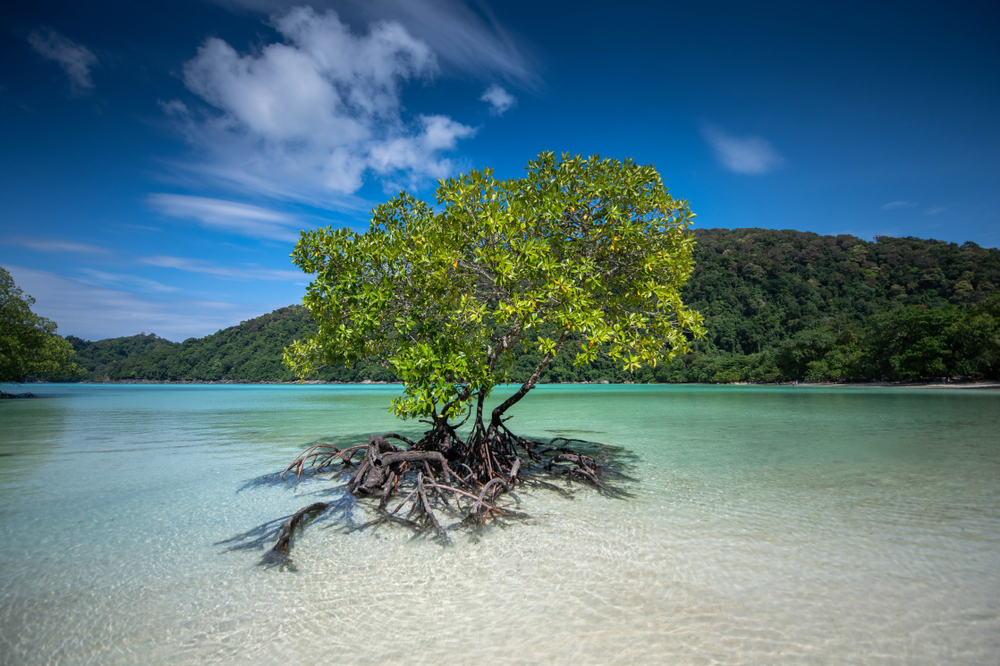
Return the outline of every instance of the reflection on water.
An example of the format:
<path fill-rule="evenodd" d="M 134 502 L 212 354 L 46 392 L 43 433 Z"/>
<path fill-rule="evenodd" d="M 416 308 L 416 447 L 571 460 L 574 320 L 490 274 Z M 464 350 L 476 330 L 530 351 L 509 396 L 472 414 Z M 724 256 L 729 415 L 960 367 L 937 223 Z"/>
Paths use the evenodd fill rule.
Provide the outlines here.
<path fill-rule="evenodd" d="M 1000 640 L 1000 392 L 739 387 L 542 387 L 520 406 L 512 426 L 525 433 L 599 438 L 636 454 L 631 500 L 615 500 L 584 492 L 569 500 L 542 493 L 522 493 L 531 521 L 444 549 L 391 528 L 351 534 L 314 523 L 295 545 L 296 574 L 258 569 L 261 551 L 228 551 L 220 542 L 312 502 L 329 487 L 320 479 L 245 487 L 249 480 L 282 469 L 301 448 L 315 442 L 400 428 L 386 411 L 396 387 L 273 386 L 50 386 L 32 391 L 46 397 L 0 403 L 0 664 L 328 663 L 576 663 L 994 663 Z"/>

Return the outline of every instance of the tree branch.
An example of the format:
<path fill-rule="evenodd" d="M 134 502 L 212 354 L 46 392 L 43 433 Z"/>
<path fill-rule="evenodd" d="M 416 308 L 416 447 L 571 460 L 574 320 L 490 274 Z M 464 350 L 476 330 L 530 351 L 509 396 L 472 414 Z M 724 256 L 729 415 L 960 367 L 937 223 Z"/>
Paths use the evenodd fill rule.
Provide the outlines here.
<path fill-rule="evenodd" d="M 568 337 L 569 331 L 564 330 L 553 351 L 547 353 L 528 379 L 515 394 L 511 396 L 499 406 L 492 411 L 491 428 L 500 427 L 502 417 L 505 411 L 522 399 L 535 385 L 538 379 L 542 373 L 559 352 Z"/>

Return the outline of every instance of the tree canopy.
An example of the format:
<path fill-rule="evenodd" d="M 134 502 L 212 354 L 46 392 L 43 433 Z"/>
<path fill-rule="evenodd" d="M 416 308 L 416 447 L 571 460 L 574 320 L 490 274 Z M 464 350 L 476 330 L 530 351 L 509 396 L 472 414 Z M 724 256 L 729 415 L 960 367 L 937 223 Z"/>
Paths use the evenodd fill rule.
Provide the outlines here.
<path fill-rule="evenodd" d="M 25 294 L 14 282 L 8 271 L 0 267 L 0 382 L 21 382 L 30 377 L 50 377 L 68 374 L 78 374 L 80 370 L 73 361 L 73 349 L 69 342 L 56 335 L 57 323 L 33 313 L 30 307 L 35 304 L 35 299 Z"/>
<path fill-rule="evenodd" d="M 687 349 L 692 336 L 703 334 L 700 315 L 683 305 L 679 292 L 693 269 L 693 240 L 688 228 L 693 216 L 686 201 L 672 199 L 654 168 L 632 162 L 545 153 L 529 164 L 525 178 L 498 180 L 488 169 L 441 182 L 436 194 L 437 208 L 404 193 L 375 209 L 367 233 L 328 228 L 304 232 L 292 256 L 296 265 L 315 276 L 303 301 L 318 323 L 319 332 L 287 349 L 284 360 L 302 377 L 323 365 L 371 359 L 391 367 L 407 388 L 393 404 L 396 415 L 455 417 L 509 379 L 513 354 L 524 343 L 538 348 L 543 358 L 512 400 L 516 403 L 534 384 L 545 367 L 575 339 L 575 363 L 584 364 L 604 353 L 628 370 L 657 363 Z"/>

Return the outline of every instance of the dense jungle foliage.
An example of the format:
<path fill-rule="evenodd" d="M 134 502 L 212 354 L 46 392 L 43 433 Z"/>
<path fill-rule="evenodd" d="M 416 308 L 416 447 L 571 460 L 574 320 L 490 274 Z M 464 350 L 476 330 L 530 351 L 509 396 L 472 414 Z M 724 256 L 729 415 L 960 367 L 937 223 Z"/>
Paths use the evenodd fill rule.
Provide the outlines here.
<path fill-rule="evenodd" d="M 1000 357 L 1000 318 L 996 300 L 990 300 L 1000 282 L 1000 252 L 968 243 L 961 245 L 931 240 L 880 237 L 871 243 L 848 235 L 828 236 L 802 232 L 755 229 L 697 230 L 696 269 L 683 294 L 685 302 L 705 316 L 708 338 L 696 344 L 696 351 L 652 373 L 656 381 L 714 382 L 791 380 L 906 379 L 953 376 L 998 377 Z"/>
<path fill-rule="evenodd" d="M 754 229 L 696 229 L 695 271 L 682 293 L 685 304 L 704 314 L 707 337 L 694 343 L 692 352 L 658 367 L 625 373 L 604 356 L 583 367 L 573 367 L 572 356 L 556 358 L 541 381 L 682 382 L 898 379 L 954 377 L 991 378 L 1000 377 L 1000 251 L 966 243 L 962 245 L 914 238 L 878 238 L 874 243 L 849 236 L 823 236 L 807 232 Z M 92 342 L 69 337 L 87 381 L 118 380 L 182 381 L 291 381 L 294 375 L 280 364 L 284 347 L 316 329 L 305 309 L 293 305 L 203 338 L 174 343 L 150 334 Z M 392 372 L 375 365 L 327 367 L 315 376 L 326 381 L 392 381 Z M 515 381 L 535 367 L 542 352 L 530 348 L 517 357 Z"/>

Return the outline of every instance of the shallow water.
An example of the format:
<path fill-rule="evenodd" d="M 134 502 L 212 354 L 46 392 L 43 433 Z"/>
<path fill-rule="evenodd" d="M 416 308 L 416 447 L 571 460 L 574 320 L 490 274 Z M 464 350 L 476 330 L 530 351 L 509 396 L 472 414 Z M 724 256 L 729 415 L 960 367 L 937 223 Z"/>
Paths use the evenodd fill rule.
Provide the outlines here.
<path fill-rule="evenodd" d="M 614 500 L 586 491 L 567 499 L 543 492 L 521 497 L 532 520 L 445 548 L 392 529 L 347 534 L 315 522 L 298 540 L 293 555 L 297 573 L 257 567 L 262 551 L 229 551 L 217 543 L 328 495 L 325 481 L 241 489 L 253 477 L 279 470 L 305 445 L 330 438 L 401 429 L 385 410 L 397 387 L 289 386 L 113 386 L 45 385 L 30 388 L 42 398 L 0 403 L 0 663 L 5 664 L 406 663 L 668 663 L 989 664 L 1000 650 L 1000 391 L 782 387 L 542 386 L 517 408 L 514 430 L 538 436 L 562 434 L 623 446 L 636 455 L 632 500 Z"/>

